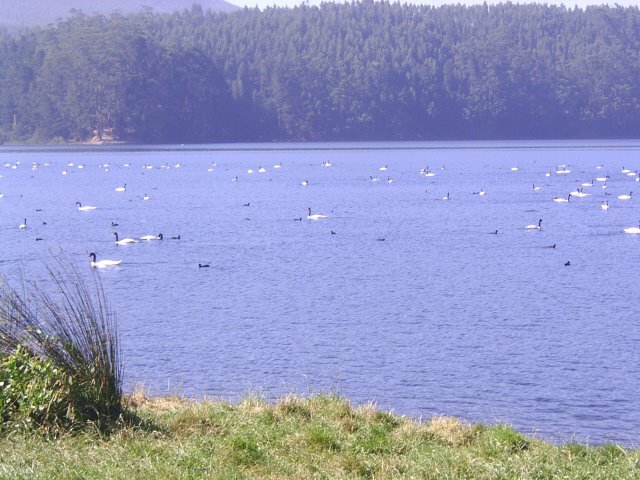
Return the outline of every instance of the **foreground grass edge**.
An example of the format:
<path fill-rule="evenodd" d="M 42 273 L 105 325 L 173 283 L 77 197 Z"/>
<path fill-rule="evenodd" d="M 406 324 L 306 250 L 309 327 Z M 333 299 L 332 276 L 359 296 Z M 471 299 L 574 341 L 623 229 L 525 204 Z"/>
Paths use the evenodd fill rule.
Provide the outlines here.
<path fill-rule="evenodd" d="M 178 397 L 147 397 L 139 392 L 125 398 L 126 407 L 138 421 L 124 424 L 108 433 L 86 430 L 52 439 L 33 433 L 12 434 L 0 439 L 0 478 L 141 478 L 416 478 L 443 478 L 512 479 L 529 478 L 634 479 L 639 477 L 640 451 L 609 444 L 598 446 L 579 444 L 555 445 L 525 436 L 505 425 L 469 424 L 452 417 L 438 416 L 423 422 L 379 410 L 372 404 L 355 406 L 340 396 L 323 394 L 310 397 L 286 396 L 274 404 L 257 397 L 248 397 L 239 403 L 220 401 L 193 401 Z"/>

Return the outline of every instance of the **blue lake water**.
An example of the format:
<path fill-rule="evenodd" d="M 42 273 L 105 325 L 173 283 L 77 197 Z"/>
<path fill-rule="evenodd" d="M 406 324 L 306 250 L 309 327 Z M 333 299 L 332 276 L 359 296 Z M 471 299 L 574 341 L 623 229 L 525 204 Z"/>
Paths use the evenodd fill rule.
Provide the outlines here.
<path fill-rule="evenodd" d="M 415 417 L 448 414 L 474 421 L 509 423 L 523 432 L 554 441 L 620 442 L 637 446 L 640 433 L 640 235 L 626 234 L 623 228 L 639 226 L 640 199 L 619 200 L 617 196 L 640 188 L 633 173 L 640 168 L 640 141 L 612 142 L 530 142 L 218 145 L 186 147 L 0 148 L 0 273 L 13 281 L 46 279 L 45 264 L 60 249 L 88 274 L 98 273 L 119 320 L 127 390 L 140 383 L 154 394 L 179 393 L 235 399 L 255 390 L 272 399 L 284 394 L 337 391 L 357 403 L 375 400 L 379 407 Z M 164 240 L 117 246 L 112 232 L 124 237 L 163 233 Z M 90 270 L 89 251 L 103 259 L 122 259 L 120 268 Z M 561 203 L 552 201 L 595 180 L 581 191 L 591 195 Z M 75 201 L 98 207 L 95 211 L 79 212 Z M 327 218 L 308 221 L 308 209 Z M 542 229 L 526 230 L 542 218 Z M 609 176 L 606 185 L 594 179 Z M 125 193 L 113 190 L 126 183 Z M 28 229 L 18 229 L 26 217 Z"/>

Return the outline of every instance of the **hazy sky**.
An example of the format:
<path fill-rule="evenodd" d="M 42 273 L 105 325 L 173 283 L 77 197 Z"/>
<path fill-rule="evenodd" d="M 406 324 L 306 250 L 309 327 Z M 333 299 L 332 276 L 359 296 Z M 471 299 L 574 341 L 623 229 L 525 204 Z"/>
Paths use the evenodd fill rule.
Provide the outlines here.
<path fill-rule="evenodd" d="M 511 3 L 529 3 L 564 4 L 570 7 L 578 6 L 583 7 L 590 5 L 595 5 L 608 4 L 612 6 L 616 4 L 623 6 L 633 6 L 640 5 L 640 0 L 555 0 L 531 2 L 521 1 L 516 0 Z M 273 6 L 294 6 L 300 4 L 302 0 L 226 0 L 230 3 L 240 6 L 247 6 L 251 7 L 256 6 L 263 8 Z M 483 3 L 483 0 L 413 0 L 405 3 L 436 5 L 449 4 L 462 4 L 466 5 L 479 4 Z M 307 3 L 314 4 L 319 4 L 321 0 L 311 0 Z M 487 3 L 500 3 L 492 0 L 488 0 Z"/>

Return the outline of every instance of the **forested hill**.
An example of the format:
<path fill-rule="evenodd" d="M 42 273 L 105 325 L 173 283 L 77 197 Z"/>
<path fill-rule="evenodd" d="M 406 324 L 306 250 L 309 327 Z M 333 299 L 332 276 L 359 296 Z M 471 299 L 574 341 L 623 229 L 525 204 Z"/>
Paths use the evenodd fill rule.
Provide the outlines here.
<path fill-rule="evenodd" d="M 198 3 L 205 10 L 230 12 L 240 8 L 222 0 L 154 0 L 19 0 L 1 0 L 0 15 L 0 24 L 9 27 L 17 27 L 41 25 L 52 23 L 61 18 L 69 16 L 72 10 L 82 11 L 86 14 L 103 14 L 120 13 L 124 14 L 142 11 L 146 8 L 150 8 L 157 12 L 169 12 L 180 11 L 191 8 L 194 3 Z"/>
<path fill-rule="evenodd" d="M 135 142 L 197 142 L 287 140 L 390 140 L 516 138 L 640 137 L 640 12 L 638 8 L 589 7 L 583 10 L 544 5 L 446 6 L 437 8 L 367 1 L 348 4 L 323 3 L 320 7 L 245 9 L 230 13 L 205 13 L 197 7 L 179 14 L 142 14 L 110 17 L 77 15 L 54 26 L 13 35 L 6 33 L 0 37 L 0 137 L 7 141 L 83 140 L 97 133 Z"/>

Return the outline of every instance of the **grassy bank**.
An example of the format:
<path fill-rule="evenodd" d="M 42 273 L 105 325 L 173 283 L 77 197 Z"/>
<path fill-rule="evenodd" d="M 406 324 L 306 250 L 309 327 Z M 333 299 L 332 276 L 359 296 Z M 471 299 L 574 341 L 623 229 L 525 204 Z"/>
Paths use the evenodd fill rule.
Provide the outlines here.
<path fill-rule="evenodd" d="M 557 446 L 527 438 L 507 426 L 467 425 L 453 418 L 439 417 L 422 423 L 377 410 L 371 406 L 354 407 L 347 401 L 336 396 L 321 395 L 306 399 L 290 397 L 273 404 L 250 398 L 239 404 L 220 402 L 192 403 L 181 399 L 161 398 L 149 399 L 139 395 L 128 400 L 128 409 L 138 415 L 137 426 L 120 426 L 108 435 L 88 430 L 50 440 L 37 433 L 8 434 L 0 438 L 0 478 L 5 479 L 197 479 L 201 478 L 238 479 L 270 478 L 275 479 L 419 478 L 438 479 L 638 479 L 640 472 L 640 451 L 623 449 L 614 445 L 591 447 L 576 444 Z"/>

